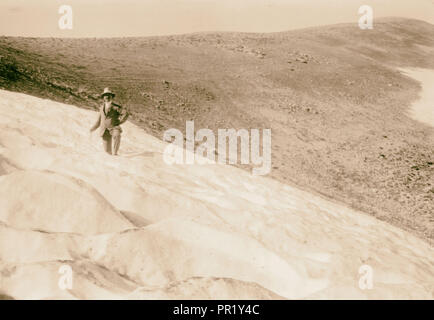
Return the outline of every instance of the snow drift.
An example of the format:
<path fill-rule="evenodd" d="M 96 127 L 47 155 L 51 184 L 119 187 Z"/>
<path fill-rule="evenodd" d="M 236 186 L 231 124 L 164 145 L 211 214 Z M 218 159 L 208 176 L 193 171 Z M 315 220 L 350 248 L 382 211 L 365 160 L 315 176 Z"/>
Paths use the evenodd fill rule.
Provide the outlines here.
<path fill-rule="evenodd" d="M 0 91 L 0 293 L 18 299 L 49 299 L 53 298 L 80 299 L 210 299 L 298 299 L 345 298 L 366 299 L 411 298 L 434 299 L 434 251 L 428 244 L 404 231 L 328 200 L 266 178 L 253 176 L 249 173 L 230 166 L 213 164 L 197 165 L 166 165 L 161 157 L 165 144 L 130 123 L 125 124 L 119 157 L 104 155 L 98 135 L 89 136 L 88 130 L 96 116 L 95 112 L 12 92 Z M 63 291 L 59 286 L 59 267 L 69 265 L 73 272 L 73 287 Z M 359 268 L 368 264 L 373 270 L 373 288 L 361 290 Z"/>

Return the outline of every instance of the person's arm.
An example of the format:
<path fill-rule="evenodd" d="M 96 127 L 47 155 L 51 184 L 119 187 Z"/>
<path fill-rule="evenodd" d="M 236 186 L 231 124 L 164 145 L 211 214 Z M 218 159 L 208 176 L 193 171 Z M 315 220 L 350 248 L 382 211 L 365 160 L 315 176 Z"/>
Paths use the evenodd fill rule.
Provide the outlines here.
<path fill-rule="evenodd" d="M 101 120 L 101 114 L 99 113 L 97 121 L 95 123 L 90 129 L 91 132 L 95 130 L 100 126 Z"/>
<path fill-rule="evenodd" d="M 124 107 L 122 107 L 121 112 L 121 114 L 119 118 L 120 122 L 119 125 L 120 125 L 127 121 L 128 117 L 129 117 L 129 113 L 127 109 Z"/>

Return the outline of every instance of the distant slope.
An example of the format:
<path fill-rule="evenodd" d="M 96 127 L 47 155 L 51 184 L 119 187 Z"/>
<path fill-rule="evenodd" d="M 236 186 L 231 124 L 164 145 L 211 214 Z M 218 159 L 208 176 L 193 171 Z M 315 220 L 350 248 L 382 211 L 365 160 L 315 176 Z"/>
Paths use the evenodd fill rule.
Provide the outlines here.
<path fill-rule="evenodd" d="M 419 84 L 396 71 L 394 67 L 413 67 L 434 68 L 434 26 L 421 21 L 392 18 L 377 19 L 373 30 L 360 30 L 355 23 L 269 34 L 211 33 L 161 37 L 113 39 L 62 39 L 0 38 L 0 87 L 95 109 L 99 94 L 106 85 L 118 93 L 117 100 L 132 107 L 134 122 L 160 139 L 164 130 L 173 127 L 183 130 L 186 120 L 194 119 L 196 128 L 272 128 L 273 166 L 271 177 L 332 197 L 413 232 L 426 239 L 434 240 L 433 131 L 406 116 L 407 107 L 418 97 Z"/>
<path fill-rule="evenodd" d="M 101 150 L 99 137 L 95 135 L 89 140 L 86 128 L 92 124 L 96 112 L 16 93 L 0 90 L 0 165 L 5 171 L 0 177 L 0 298 L 29 299 L 211 299 L 432 299 L 434 292 L 434 248 L 405 231 L 351 209 L 268 178 L 258 177 L 232 166 L 210 164 L 199 166 L 167 165 L 161 160 L 165 144 L 129 122 L 124 125 L 125 133 L 121 155 L 117 157 L 108 156 Z M 371 266 L 373 273 L 373 287 L 369 291 L 359 288 L 361 265 Z M 63 290 L 58 284 L 63 275 L 58 272 L 63 265 L 72 268 L 72 288 Z M 124 212 L 148 223 L 131 225 L 119 215 Z"/>

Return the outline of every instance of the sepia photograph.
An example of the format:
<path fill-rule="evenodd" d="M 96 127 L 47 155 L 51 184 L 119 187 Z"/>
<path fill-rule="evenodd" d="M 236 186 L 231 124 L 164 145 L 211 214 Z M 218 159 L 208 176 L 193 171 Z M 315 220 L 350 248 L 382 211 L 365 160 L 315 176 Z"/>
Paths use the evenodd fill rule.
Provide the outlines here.
<path fill-rule="evenodd" d="M 161 319 L 243 316 L 265 319 L 265 301 L 312 300 L 434 300 L 434 1 L 430 0 L 73 0 L 0 0 L 0 300 L 115 300 L 172 301 L 162 308 Z"/>

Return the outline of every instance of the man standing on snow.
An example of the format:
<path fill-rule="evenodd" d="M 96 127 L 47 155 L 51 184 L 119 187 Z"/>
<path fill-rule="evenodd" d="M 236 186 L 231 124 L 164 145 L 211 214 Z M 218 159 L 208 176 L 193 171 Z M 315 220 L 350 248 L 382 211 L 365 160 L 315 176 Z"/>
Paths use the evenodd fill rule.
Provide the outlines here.
<path fill-rule="evenodd" d="M 115 94 L 108 89 L 110 88 L 105 88 L 101 96 L 105 100 L 101 106 L 99 111 L 99 115 L 97 120 L 90 130 L 90 132 L 95 131 L 99 126 L 100 130 L 100 136 L 102 137 L 104 149 L 108 154 L 112 154 L 112 140 L 113 142 L 113 155 L 117 155 L 119 149 L 121 137 L 122 130 L 120 126 L 122 124 L 126 121 L 129 115 L 126 108 L 114 103 L 112 101 L 115 96 Z"/>

